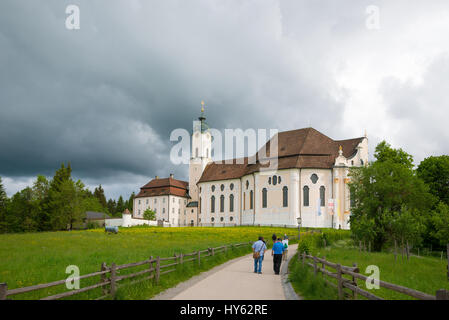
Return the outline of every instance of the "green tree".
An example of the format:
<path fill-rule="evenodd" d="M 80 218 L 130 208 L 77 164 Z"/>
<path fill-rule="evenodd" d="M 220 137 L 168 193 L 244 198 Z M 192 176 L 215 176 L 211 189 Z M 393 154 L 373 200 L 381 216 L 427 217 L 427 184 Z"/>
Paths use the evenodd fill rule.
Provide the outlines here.
<path fill-rule="evenodd" d="M 386 141 L 382 141 L 376 146 L 374 155 L 378 162 L 384 162 L 391 161 L 395 163 L 403 165 L 410 169 L 414 168 L 413 167 L 413 157 L 409 154 L 402 150 L 401 148 L 397 149 L 393 149 Z"/>
<path fill-rule="evenodd" d="M 144 211 L 143 216 L 145 220 L 154 220 L 156 219 L 156 215 L 154 211 L 148 208 Z"/>
<path fill-rule="evenodd" d="M 8 232 L 7 231 L 7 225 L 6 218 L 8 202 L 8 198 L 5 190 L 3 185 L 1 177 L 0 178 L 0 233 Z"/>
<path fill-rule="evenodd" d="M 388 240 L 389 236 L 386 214 L 390 212 L 400 212 L 403 206 L 415 213 L 413 214 L 425 215 L 432 207 L 434 203 L 434 197 L 428 192 L 428 188 L 421 179 L 418 178 L 412 169 L 411 164 L 410 157 L 405 156 L 403 151 L 391 152 L 390 147 L 383 142 L 380 148 L 376 148 L 377 154 L 382 160 L 378 160 L 366 167 L 355 168 L 351 168 L 349 174 L 352 178 L 349 186 L 352 197 L 353 196 L 355 205 L 352 209 L 351 221 L 351 227 L 363 224 L 363 221 L 373 221 L 374 225 L 372 227 L 375 235 L 373 240 L 374 250 L 380 251 Z M 361 229 L 356 227 L 353 232 Z M 387 155 L 392 155 L 390 159 Z"/>
<path fill-rule="evenodd" d="M 125 203 L 122 196 L 120 194 L 120 196 L 117 202 L 117 207 L 116 212 L 119 213 L 123 213 L 126 208 L 125 207 Z"/>
<path fill-rule="evenodd" d="M 117 205 L 115 201 L 116 200 L 110 199 L 109 199 L 107 203 L 107 207 L 110 214 L 114 216 L 117 214 Z"/>
<path fill-rule="evenodd" d="M 432 222 L 435 227 L 432 233 L 433 237 L 439 240 L 441 246 L 446 246 L 449 242 L 449 206 L 442 202 L 440 202 L 436 208 L 432 216 Z"/>
<path fill-rule="evenodd" d="M 430 187 L 430 192 L 437 197 L 446 204 L 449 205 L 449 155 L 443 155 L 441 156 L 432 156 L 425 159 L 418 165 L 417 170 L 418 177 L 419 177 Z"/>
<path fill-rule="evenodd" d="M 26 188 L 16 193 L 11 199 L 8 206 L 6 220 L 7 224 L 8 232 L 26 232 L 37 231 L 37 221 L 38 209 L 36 203 L 33 199 L 33 192 L 30 187 L 26 187 Z"/>
<path fill-rule="evenodd" d="M 128 201 L 128 205 L 127 207 L 131 213 L 132 211 L 133 213 L 133 206 L 135 195 L 135 193 L 133 192 L 130 197 Z"/>
<path fill-rule="evenodd" d="M 94 189 L 94 196 L 97 198 L 104 209 L 102 210 L 107 211 L 107 201 L 104 192 L 104 190 L 100 184 L 99 187 Z"/>

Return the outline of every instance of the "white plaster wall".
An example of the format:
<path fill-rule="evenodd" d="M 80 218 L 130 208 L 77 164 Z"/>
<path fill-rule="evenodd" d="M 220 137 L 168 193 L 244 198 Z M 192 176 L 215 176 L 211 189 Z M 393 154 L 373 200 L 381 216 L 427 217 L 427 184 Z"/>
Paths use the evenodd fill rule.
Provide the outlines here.
<path fill-rule="evenodd" d="M 204 182 L 197 184 L 201 190 L 200 194 L 201 202 L 201 211 L 199 215 L 200 223 L 204 224 L 209 223 L 221 224 L 225 223 L 238 224 L 240 223 L 240 179 L 231 179 L 227 180 L 223 180 L 211 182 Z M 211 213 L 211 198 L 213 194 L 215 197 L 215 213 Z M 234 197 L 234 209 L 232 213 L 230 210 L 230 197 L 231 193 Z M 224 209 L 222 213 L 220 210 L 220 198 L 222 194 L 224 197 Z M 215 191 L 212 193 L 212 185 L 215 185 Z M 234 186 L 233 190 L 229 187 L 232 183 Z M 221 190 L 221 185 L 225 186 L 222 192 Z M 211 218 L 215 220 L 212 222 Z"/>
<path fill-rule="evenodd" d="M 187 199 L 183 197 L 176 196 L 170 195 L 171 196 L 166 195 L 162 196 L 157 196 L 137 198 L 134 201 L 133 217 L 139 218 L 143 218 L 144 211 L 148 208 L 156 212 L 156 220 L 160 220 L 169 221 L 173 225 L 178 225 L 187 203 Z M 170 213 L 168 211 L 170 207 Z"/>
<path fill-rule="evenodd" d="M 332 217 L 329 213 L 327 204 L 329 199 L 332 198 L 332 169 L 301 169 L 300 182 L 300 201 L 302 224 L 303 227 L 325 227 L 330 228 L 332 225 Z M 304 186 L 309 186 L 309 206 L 304 206 L 304 197 L 303 190 Z M 325 186 L 325 206 L 321 206 L 319 202 L 320 196 L 320 187 Z M 314 173 L 318 175 L 318 180 L 315 185 L 310 178 Z M 321 207 L 321 215 L 318 215 L 318 207 Z"/>

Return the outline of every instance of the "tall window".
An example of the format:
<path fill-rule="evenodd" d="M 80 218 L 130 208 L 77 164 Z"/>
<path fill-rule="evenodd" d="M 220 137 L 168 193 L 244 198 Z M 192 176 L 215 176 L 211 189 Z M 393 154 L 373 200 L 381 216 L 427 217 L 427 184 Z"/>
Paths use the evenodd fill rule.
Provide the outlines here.
<path fill-rule="evenodd" d="M 199 212 L 201 215 L 202 209 L 202 200 L 200 196 L 199 201 Z"/>
<path fill-rule="evenodd" d="M 263 208 L 267 208 L 267 189 L 265 188 L 263 188 L 262 193 L 262 206 Z"/>
<path fill-rule="evenodd" d="M 243 210 L 246 210 L 246 193 L 243 193 Z"/>
<path fill-rule="evenodd" d="M 288 207 L 288 187 L 286 186 L 284 186 L 282 190 L 283 190 L 283 207 Z"/>
<path fill-rule="evenodd" d="M 212 196 L 211 199 L 211 212 L 214 213 L 215 211 L 215 196 Z"/>
<path fill-rule="evenodd" d="M 308 186 L 304 186 L 303 189 L 303 206 L 309 206 L 309 188 Z"/>
<path fill-rule="evenodd" d="M 326 187 L 322 186 L 320 188 L 320 204 L 323 208 L 325 205 L 325 188 Z"/>
<path fill-rule="evenodd" d="M 220 198 L 220 212 L 224 212 L 224 195 L 221 195 Z"/>
<path fill-rule="evenodd" d="M 229 209 L 230 207 L 229 211 L 232 212 L 234 211 L 234 197 L 232 193 L 229 198 L 230 203 L 229 204 Z"/>
<path fill-rule="evenodd" d="M 253 209 L 253 192 L 251 189 L 250 194 L 250 209 Z"/>
<path fill-rule="evenodd" d="M 195 157 L 198 158 L 198 148 L 196 148 L 195 151 Z"/>

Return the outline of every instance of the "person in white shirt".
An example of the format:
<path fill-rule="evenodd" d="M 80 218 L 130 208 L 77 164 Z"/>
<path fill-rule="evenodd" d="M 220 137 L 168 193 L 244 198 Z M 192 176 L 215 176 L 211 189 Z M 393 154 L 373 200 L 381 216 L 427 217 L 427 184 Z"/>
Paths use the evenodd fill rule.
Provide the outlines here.
<path fill-rule="evenodd" d="M 283 259 L 284 261 L 287 260 L 288 254 L 288 237 L 285 233 L 284 236 L 284 240 L 283 238 L 282 243 L 284 246 Z"/>

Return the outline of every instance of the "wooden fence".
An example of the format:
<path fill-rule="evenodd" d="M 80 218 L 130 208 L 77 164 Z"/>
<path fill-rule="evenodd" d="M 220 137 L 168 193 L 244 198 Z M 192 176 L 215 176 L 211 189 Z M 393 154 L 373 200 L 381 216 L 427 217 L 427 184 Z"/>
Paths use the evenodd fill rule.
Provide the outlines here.
<path fill-rule="evenodd" d="M 105 262 L 101 264 L 100 271 L 80 276 L 76 279 L 85 279 L 100 276 L 100 282 L 86 287 L 65 292 L 45 297 L 40 300 L 54 300 L 67 297 L 98 288 L 102 288 L 103 295 L 95 300 L 100 300 L 109 297 L 115 298 L 117 288 L 123 285 L 128 285 L 152 279 L 157 286 L 161 276 L 167 274 L 176 270 L 176 266 L 192 261 L 200 266 L 202 258 L 213 256 L 218 253 L 228 252 L 226 250 L 252 245 L 252 241 L 243 243 L 227 245 L 214 248 L 210 248 L 186 254 L 176 254 L 172 257 L 159 257 L 153 258 L 151 255 L 148 260 L 120 265 L 113 263 L 108 267 Z M 0 283 L 0 300 L 5 300 L 11 296 L 16 295 L 65 284 L 67 280 L 66 279 L 48 283 L 20 288 L 10 289 L 9 290 L 6 283 Z M 121 269 L 122 270 L 144 265 L 148 265 L 148 267 L 140 271 L 123 275 L 119 275 Z M 125 284 L 118 284 L 123 280 L 138 277 L 146 274 L 147 276 Z"/>
<path fill-rule="evenodd" d="M 360 288 L 357 283 L 357 279 L 366 281 L 369 277 L 359 273 L 359 269 L 355 263 L 350 267 L 328 261 L 324 258 L 298 253 L 297 257 L 300 263 L 302 259 L 302 266 L 306 265 L 312 267 L 316 277 L 320 271 L 323 276 L 327 276 L 336 279 L 336 284 L 324 278 L 325 282 L 338 290 L 338 297 L 341 301 L 346 298 L 357 299 L 358 294 L 370 300 L 383 300 L 383 298 L 377 296 L 372 293 Z M 379 280 L 379 286 L 390 290 L 407 295 L 420 300 L 449 300 L 449 291 L 444 289 L 437 290 L 435 296 L 402 286 Z M 326 267 L 336 270 L 334 272 L 326 269 Z M 349 293 L 344 291 L 344 289 L 349 289 Z M 350 277 L 346 279 L 344 276 Z M 308 262 L 309 259 L 313 262 Z"/>

